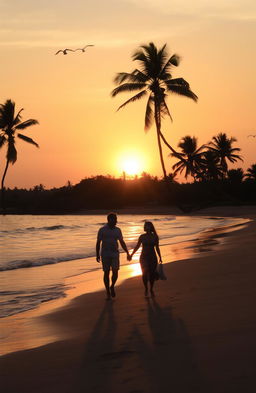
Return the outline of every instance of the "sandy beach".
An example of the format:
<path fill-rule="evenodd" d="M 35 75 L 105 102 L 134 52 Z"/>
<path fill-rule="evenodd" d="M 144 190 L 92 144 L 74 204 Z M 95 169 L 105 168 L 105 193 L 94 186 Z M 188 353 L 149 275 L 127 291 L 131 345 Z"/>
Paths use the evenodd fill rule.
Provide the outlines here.
<path fill-rule="evenodd" d="M 39 331 L 43 334 L 52 335 L 52 342 L 42 346 L 5 355 L 0 358 L 1 380 L 2 391 L 6 393 L 54 393 L 100 392 L 115 393 L 155 393 L 162 392 L 189 393 L 193 392 L 246 393 L 255 392 L 256 340 L 255 336 L 256 326 L 255 302 L 256 298 L 255 278 L 256 270 L 255 264 L 256 248 L 255 236 L 256 230 L 256 207 L 220 207 L 203 210 L 196 214 L 250 218 L 251 222 L 239 230 L 223 235 L 226 241 L 212 252 L 206 252 L 195 258 L 165 264 L 165 270 L 168 280 L 156 282 L 156 298 L 144 299 L 141 277 L 137 276 L 124 281 L 117 289 L 117 298 L 106 303 L 103 291 L 77 296 L 63 307 L 48 310 L 43 316 L 38 317 Z"/>

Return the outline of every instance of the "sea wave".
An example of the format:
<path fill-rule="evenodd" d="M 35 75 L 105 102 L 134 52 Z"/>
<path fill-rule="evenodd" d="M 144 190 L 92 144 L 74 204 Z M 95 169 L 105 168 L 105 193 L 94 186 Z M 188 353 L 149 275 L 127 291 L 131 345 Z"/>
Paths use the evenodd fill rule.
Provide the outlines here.
<path fill-rule="evenodd" d="M 2 230 L 0 231 L 0 235 L 3 234 L 19 234 L 28 232 L 45 231 L 50 231 L 70 229 L 79 229 L 84 227 L 77 225 L 69 225 L 71 226 L 65 225 L 60 225 L 62 224 L 58 225 L 46 226 L 40 227 L 36 227 L 32 226 L 32 227 L 21 228 L 17 228 L 13 230 Z"/>
<path fill-rule="evenodd" d="M 176 217 L 175 216 L 171 217 L 168 217 L 164 216 L 162 217 L 153 218 L 147 219 L 143 219 L 139 222 L 145 222 L 149 221 L 156 222 L 164 222 L 175 221 L 176 219 Z"/>
<path fill-rule="evenodd" d="M 13 260 L 5 263 L 4 265 L 0 266 L 0 272 L 18 269 L 36 267 L 47 265 L 55 264 L 59 263 L 66 262 L 78 259 L 82 259 L 91 257 L 95 255 L 95 251 L 93 254 L 93 252 L 90 254 L 72 254 L 55 257 L 40 258 L 28 260 L 29 259 L 21 260 Z"/>
<path fill-rule="evenodd" d="M 36 308 L 39 304 L 66 296 L 65 290 L 70 289 L 66 287 L 62 284 L 55 285 L 51 285 L 44 287 L 38 288 L 34 290 L 20 291 L 4 291 L 0 292 L 2 299 L 0 303 L 0 318 L 2 318 L 26 311 Z M 8 297 L 12 295 L 11 299 Z"/>

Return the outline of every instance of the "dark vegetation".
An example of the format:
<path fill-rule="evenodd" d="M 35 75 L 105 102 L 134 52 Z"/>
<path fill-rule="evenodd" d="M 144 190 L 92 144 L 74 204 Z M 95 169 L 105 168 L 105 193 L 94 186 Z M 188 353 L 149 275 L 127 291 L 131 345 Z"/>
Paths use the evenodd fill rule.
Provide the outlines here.
<path fill-rule="evenodd" d="M 131 207 L 155 207 L 163 205 L 170 206 L 177 206 L 185 212 L 209 206 L 226 204 L 229 205 L 256 204 L 256 178 L 244 176 L 241 178 L 241 169 L 229 170 L 227 178 L 215 180 L 202 180 L 191 183 L 187 183 L 181 184 L 173 180 L 173 176 L 169 176 L 169 188 L 166 187 L 166 181 L 149 175 L 145 173 L 139 178 L 127 180 L 116 178 L 100 176 L 85 178 L 74 186 L 69 183 L 65 186 L 60 188 L 46 189 L 42 185 L 36 186 L 32 189 L 6 189 L 6 209 L 5 213 L 20 213 L 53 214 L 74 213 L 92 209 L 117 209 Z"/>

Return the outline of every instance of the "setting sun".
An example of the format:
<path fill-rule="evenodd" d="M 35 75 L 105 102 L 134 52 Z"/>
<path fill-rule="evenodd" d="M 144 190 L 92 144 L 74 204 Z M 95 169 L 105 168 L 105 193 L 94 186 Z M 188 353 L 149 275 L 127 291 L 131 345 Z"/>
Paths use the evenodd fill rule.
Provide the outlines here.
<path fill-rule="evenodd" d="M 137 174 L 141 171 L 141 166 L 137 158 L 132 157 L 130 158 L 126 158 L 123 163 L 123 171 L 129 175 L 133 176 Z"/>
<path fill-rule="evenodd" d="M 132 152 L 134 153 L 124 153 L 120 155 L 118 162 L 118 167 L 120 168 L 120 172 L 124 172 L 127 176 L 131 176 L 132 177 L 138 175 L 139 175 L 144 171 L 146 171 L 145 166 L 145 161 L 143 156 L 137 152 Z"/>

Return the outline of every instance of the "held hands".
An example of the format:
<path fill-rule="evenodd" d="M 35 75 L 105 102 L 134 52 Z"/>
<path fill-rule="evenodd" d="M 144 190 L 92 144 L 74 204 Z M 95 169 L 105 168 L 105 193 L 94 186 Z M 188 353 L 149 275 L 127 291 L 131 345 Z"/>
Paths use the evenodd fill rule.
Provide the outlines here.
<path fill-rule="evenodd" d="M 130 252 L 127 252 L 127 260 L 130 261 L 132 260 L 132 256 L 128 253 Z"/>

